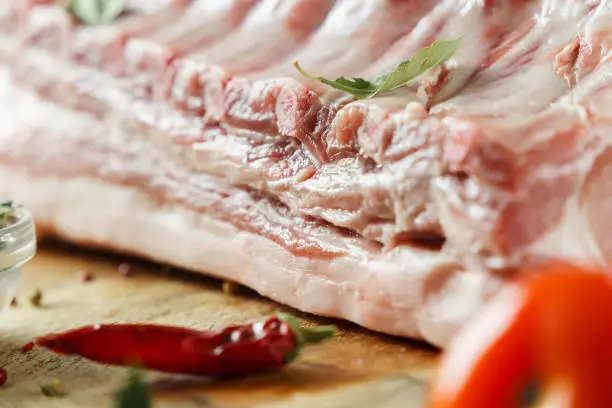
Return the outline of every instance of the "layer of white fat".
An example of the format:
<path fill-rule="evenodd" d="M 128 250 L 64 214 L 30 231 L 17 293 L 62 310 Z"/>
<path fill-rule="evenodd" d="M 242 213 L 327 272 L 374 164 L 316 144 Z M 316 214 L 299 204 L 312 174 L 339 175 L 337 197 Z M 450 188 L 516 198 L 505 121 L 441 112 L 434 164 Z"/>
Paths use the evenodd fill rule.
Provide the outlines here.
<path fill-rule="evenodd" d="M 553 100 L 567 91 L 568 86 L 564 78 L 555 74 L 554 59 L 555 53 L 574 40 L 578 29 L 584 28 L 586 22 L 584 18 L 588 10 L 586 5 L 581 2 L 556 0 L 544 2 L 541 10 L 534 18 L 535 26 L 503 56 L 488 68 L 480 72 L 454 97 L 434 107 L 433 112 L 456 110 L 463 114 L 490 115 L 517 115 L 540 111 L 549 105 Z M 518 65 L 517 60 L 527 51 L 535 47 L 528 61 Z"/>
<path fill-rule="evenodd" d="M 391 67 L 408 59 L 421 48 L 428 45 L 429 40 L 438 34 L 438 30 L 450 21 L 454 19 L 463 22 L 460 18 L 460 10 L 465 4 L 469 8 L 470 3 L 474 4 L 475 0 L 443 0 L 426 14 L 422 16 L 414 28 L 407 35 L 400 39 L 377 61 L 372 64 L 359 75 L 370 78 L 386 71 Z M 462 25 L 457 22 L 457 26 Z"/>
<path fill-rule="evenodd" d="M 325 77 L 356 76 L 384 51 L 397 36 L 408 31 L 418 18 L 419 12 L 425 7 L 392 5 L 386 0 L 339 0 L 321 26 L 301 49 L 266 70 L 249 75 L 250 78 L 263 78 L 291 76 L 300 79 L 304 79 L 292 66 L 292 61 L 299 61 L 303 68 Z M 389 16 L 394 12 L 399 15 Z"/>
<path fill-rule="evenodd" d="M 9 181 L 0 185 L 0 196 L 8 196 L 22 203 L 32 211 L 39 227 L 48 228 L 62 238 L 78 243 L 109 248 L 241 283 L 272 299 L 309 313 L 346 319 L 376 331 L 414 338 L 423 338 L 434 345 L 445 346 L 466 321 L 477 312 L 486 300 L 498 289 L 501 282 L 485 273 L 461 271 L 447 254 L 404 247 L 388 253 L 370 254 L 356 253 L 330 261 L 297 257 L 262 236 L 240 230 L 207 214 L 201 214 L 178 206 L 164 207 L 154 203 L 145 193 L 134 187 L 116 185 L 96 178 L 84 177 L 66 179 L 30 176 L 25 170 L 0 166 L 0 178 Z"/>
<path fill-rule="evenodd" d="M 0 18 L 3 18 L 11 13 L 14 8 L 16 1 L 3 1 L 1 2 L 0 3 Z"/>
<path fill-rule="evenodd" d="M 221 65 L 230 71 L 240 70 L 247 71 L 241 66 L 248 64 L 256 69 L 268 66 L 283 55 L 301 45 L 302 33 L 292 30 L 290 26 L 290 19 L 302 2 L 315 0 L 261 0 L 253 9 L 238 29 L 220 41 L 216 42 L 210 47 L 190 53 L 189 57 L 199 61 L 204 61 Z"/>
<path fill-rule="evenodd" d="M 134 9 L 145 13 L 149 13 L 152 11 L 156 11 L 168 6 L 174 3 L 185 3 L 185 0 L 124 0 L 125 6 L 129 9 Z"/>
<path fill-rule="evenodd" d="M 448 82 L 444 83 L 440 92 L 435 95 L 435 100 L 443 100 L 458 91 L 472 75 L 485 58 L 490 48 L 490 41 L 487 37 L 484 15 L 480 2 L 476 1 L 467 1 L 451 19 L 438 36 L 439 40 L 451 40 L 460 38 L 461 42 L 457 52 L 446 62 L 446 66 L 451 72 Z"/>
<path fill-rule="evenodd" d="M 562 219 L 541 238 L 528 247 L 527 252 L 532 255 L 556 258 L 561 258 L 573 262 L 587 264 L 605 265 L 605 261 L 600 249 L 591 233 L 587 216 L 585 209 L 580 204 L 580 189 L 566 201 Z"/>
<path fill-rule="evenodd" d="M 527 252 L 532 255 L 557 258 L 561 258 L 578 263 L 597 264 L 605 265 L 605 259 L 595 239 L 592 234 L 587 212 L 587 208 L 582 205 L 582 198 L 583 190 L 597 157 L 611 144 L 608 140 L 596 149 L 583 153 L 578 160 L 569 164 L 570 168 L 564 170 L 571 171 L 577 179 L 576 187 L 565 203 L 562 218 L 543 236 L 527 248 Z M 546 171 L 550 171 L 553 177 L 564 169 L 552 168 L 543 168 L 538 176 L 545 177 Z M 590 133 L 587 137 L 596 137 Z"/>
<path fill-rule="evenodd" d="M 583 154 L 578 162 L 571 164 L 579 179 L 578 187 L 566 202 L 562 219 L 543 237 L 529 248 L 530 253 L 548 256 L 562 257 L 578 262 L 601 264 L 605 264 L 605 258 L 591 231 L 586 208 L 581 205 L 581 195 L 590 172 L 597 158 L 612 145 L 612 138 L 609 131 L 609 126 L 603 121 L 591 129 L 588 137 L 597 139 L 600 145 L 597 150 Z M 585 111 L 581 112 L 585 118 L 590 115 L 596 118 L 610 118 L 607 108 L 612 100 L 612 78 L 611 74 L 612 60 L 606 59 L 594 72 L 582 79 L 577 88 L 560 100 L 555 106 L 567 106 L 577 110 L 580 106 L 589 108 L 589 114 Z"/>
<path fill-rule="evenodd" d="M 192 3 L 179 18 L 175 19 L 159 30 L 151 34 L 149 39 L 156 42 L 168 44 L 181 43 L 193 43 L 195 47 L 201 39 L 207 39 L 223 35 L 229 33 L 237 22 L 236 16 L 232 13 L 237 13 L 241 14 L 250 5 L 242 0 L 225 0 L 205 1 L 199 0 Z"/>
<path fill-rule="evenodd" d="M 145 1 L 134 1 L 134 9 L 139 11 L 133 15 L 128 14 L 127 18 L 122 18 L 113 23 L 113 27 L 118 27 L 129 32 L 134 32 L 145 36 L 150 35 L 173 20 L 178 19 L 185 11 L 191 0 L 162 0 L 154 1 L 149 0 Z M 129 4 L 126 5 L 129 9 Z"/>

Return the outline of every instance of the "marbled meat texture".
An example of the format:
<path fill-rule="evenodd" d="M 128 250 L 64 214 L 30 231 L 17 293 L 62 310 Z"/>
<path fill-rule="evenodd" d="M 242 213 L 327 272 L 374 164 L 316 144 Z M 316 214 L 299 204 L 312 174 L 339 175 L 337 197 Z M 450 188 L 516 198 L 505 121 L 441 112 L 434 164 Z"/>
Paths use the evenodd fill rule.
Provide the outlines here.
<path fill-rule="evenodd" d="M 421 339 L 443 347 L 464 322 L 521 267 L 548 258 L 612 265 L 612 166 L 612 116 L 612 0 L 129 0 L 126 11 L 113 24 L 85 27 L 69 15 L 60 0 L 3 0 L 0 5 L 0 194 L 22 202 L 34 212 L 40 230 L 77 243 L 131 253 L 244 284 L 266 296 L 307 312 L 346 319 L 377 331 Z M 462 37 L 460 48 L 450 60 L 392 93 L 363 102 L 301 77 L 290 64 L 297 59 L 306 70 L 326 76 L 375 76 L 436 40 Z"/>

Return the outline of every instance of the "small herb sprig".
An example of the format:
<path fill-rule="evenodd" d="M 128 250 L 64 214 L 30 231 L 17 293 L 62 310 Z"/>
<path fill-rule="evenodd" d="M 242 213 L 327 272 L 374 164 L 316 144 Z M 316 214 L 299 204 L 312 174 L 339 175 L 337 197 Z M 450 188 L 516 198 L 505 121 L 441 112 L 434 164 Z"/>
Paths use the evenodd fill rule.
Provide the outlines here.
<path fill-rule="evenodd" d="M 67 4 L 66 6 L 69 12 L 76 18 L 85 24 L 92 25 L 107 24 L 113 21 L 125 11 L 125 0 L 66 0 Z"/>
<path fill-rule="evenodd" d="M 153 408 L 149 387 L 143 376 L 142 371 L 135 369 L 130 369 L 128 375 L 126 384 L 119 390 L 115 396 L 115 408 Z"/>
<path fill-rule="evenodd" d="M 0 228 L 4 228 L 17 222 L 17 212 L 18 206 L 16 206 L 12 200 L 6 200 L 4 201 L 0 201 Z"/>
<path fill-rule="evenodd" d="M 404 85 L 422 74 L 435 67 L 442 64 L 452 57 L 458 48 L 461 40 L 458 39 L 454 40 L 439 40 L 434 42 L 431 46 L 420 49 L 411 59 L 398 64 L 386 73 L 378 76 L 372 82 L 362 78 L 352 78 L 340 77 L 333 80 L 308 74 L 301 67 L 297 61 L 292 64 L 302 75 L 310 79 L 318 81 L 333 88 L 346 92 L 360 99 L 370 99 L 382 93 L 394 90 Z"/>

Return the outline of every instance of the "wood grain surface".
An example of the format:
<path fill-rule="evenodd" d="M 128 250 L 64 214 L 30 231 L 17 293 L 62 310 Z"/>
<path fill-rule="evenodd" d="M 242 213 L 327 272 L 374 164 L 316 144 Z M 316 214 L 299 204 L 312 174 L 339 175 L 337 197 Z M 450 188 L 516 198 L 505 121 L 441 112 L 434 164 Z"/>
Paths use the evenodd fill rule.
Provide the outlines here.
<path fill-rule="evenodd" d="M 191 326 L 206 329 L 220 328 L 228 324 L 243 323 L 287 309 L 243 289 L 236 294 L 225 294 L 221 289 L 221 282 L 130 259 L 134 276 L 126 277 L 117 272 L 117 267 L 126 258 L 55 245 L 48 245 L 39 250 L 37 257 L 24 269 L 16 307 L 7 308 L 0 316 L 0 357 L 9 374 L 9 381 L 0 391 L 0 408 L 112 407 L 112 395 L 125 379 L 125 369 L 100 365 L 76 358 L 56 356 L 39 348 L 24 354 L 19 348 L 35 337 L 53 331 L 60 331 L 87 324 L 107 322 L 150 322 Z M 422 344 L 372 333 L 346 323 L 297 315 L 306 322 L 338 324 L 342 331 L 336 340 L 309 348 L 298 362 L 282 370 L 246 379 L 220 381 L 147 373 L 153 391 L 155 407 L 272 408 L 366 408 L 423 407 L 427 383 L 434 371 L 438 352 Z M 44 397 L 39 388 L 40 381 L 59 378 L 68 394 L 61 398 Z M 43 292 L 42 306 L 37 309 L 29 304 L 28 297 L 37 287 Z M 92 282 L 83 282 L 80 274 L 84 269 L 95 276 Z"/>

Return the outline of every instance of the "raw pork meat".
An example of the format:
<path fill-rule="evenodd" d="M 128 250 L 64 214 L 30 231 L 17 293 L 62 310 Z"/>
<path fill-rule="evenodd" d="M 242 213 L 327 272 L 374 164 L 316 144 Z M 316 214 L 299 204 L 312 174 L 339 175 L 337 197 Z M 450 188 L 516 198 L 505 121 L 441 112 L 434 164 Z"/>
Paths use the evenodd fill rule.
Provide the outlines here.
<path fill-rule="evenodd" d="M 34 212 L 40 230 L 79 244 L 114 249 L 238 282 L 278 301 L 310 313 L 346 319 L 376 331 L 422 339 L 443 347 L 464 322 L 525 265 L 556 256 L 579 262 L 612 265 L 612 244 L 605 219 L 612 218 L 612 146 L 607 140 L 612 92 L 612 0 L 311 0 L 129 1 L 127 11 L 109 26 L 84 26 L 72 18 L 58 0 L 5 0 L 0 7 L 0 122 L 0 194 L 22 202 Z M 290 65 L 295 59 L 312 72 L 333 76 L 375 76 L 436 40 L 463 38 L 454 58 L 396 91 L 370 100 L 356 100 L 299 76 Z"/>

